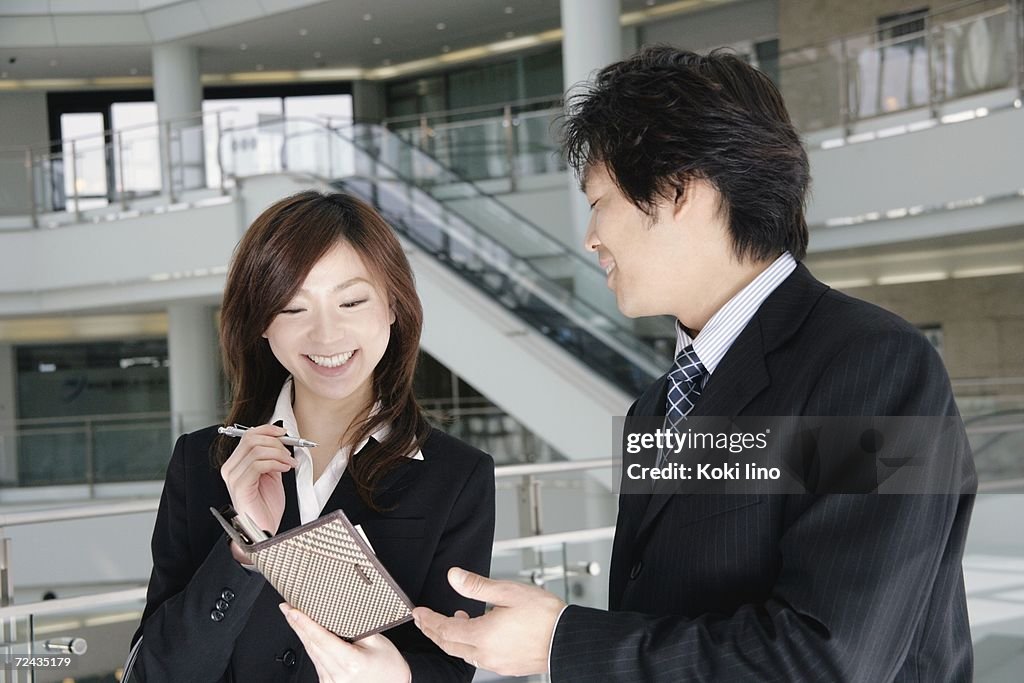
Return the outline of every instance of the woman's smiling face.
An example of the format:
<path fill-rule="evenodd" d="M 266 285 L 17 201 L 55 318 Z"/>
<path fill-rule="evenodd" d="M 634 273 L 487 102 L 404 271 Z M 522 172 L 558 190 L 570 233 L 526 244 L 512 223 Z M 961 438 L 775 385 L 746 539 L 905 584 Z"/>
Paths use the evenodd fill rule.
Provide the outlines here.
<path fill-rule="evenodd" d="M 264 334 L 274 355 L 294 378 L 295 402 L 336 404 L 357 401 L 359 405 L 367 405 L 373 398 L 372 380 L 374 371 L 387 349 L 394 316 L 386 293 L 381 289 L 356 250 L 347 241 L 340 241 L 313 266 L 297 293 L 274 318 Z"/>

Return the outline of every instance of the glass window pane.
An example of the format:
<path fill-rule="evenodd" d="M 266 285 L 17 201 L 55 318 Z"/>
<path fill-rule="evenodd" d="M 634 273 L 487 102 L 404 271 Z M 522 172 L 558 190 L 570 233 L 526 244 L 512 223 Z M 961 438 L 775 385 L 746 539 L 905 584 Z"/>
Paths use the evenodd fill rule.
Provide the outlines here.
<path fill-rule="evenodd" d="M 111 111 L 112 127 L 119 135 L 113 161 L 117 170 L 116 178 L 121 190 L 132 195 L 160 192 L 161 187 L 159 131 L 157 126 L 158 116 L 157 108 L 155 102 L 121 102 L 112 104 Z"/>
<path fill-rule="evenodd" d="M 280 123 L 283 112 L 282 97 L 266 97 L 262 98 L 248 98 L 204 100 L 202 107 L 204 115 L 204 138 L 207 187 L 219 187 L 221 182 L 220 166 L 218 162 L 218 137 L 216 133 L 219 113 L 219 124 L 222 131 L 233 129 L 225 138 L 224 146 L 220 149 L 221 159 L 225 166 L 238 172 L 251 173 L 268 173 L 280 171 L 283 134 Z"/>
<path fill-rule="evenodd" d="M 64 184 L 68 200 L 68 210 L 74 210 L 73 196 L 79 196 L 79 208 L 83 209 L 106 205 L 107 188 L 106 155 L 103 134 L 103 117 L 101 113 L 85 113 L 61 114 L 61 121 L 63 157 L 65 163 Z M 71 140 L 75 140 L 73 159 Z"/>

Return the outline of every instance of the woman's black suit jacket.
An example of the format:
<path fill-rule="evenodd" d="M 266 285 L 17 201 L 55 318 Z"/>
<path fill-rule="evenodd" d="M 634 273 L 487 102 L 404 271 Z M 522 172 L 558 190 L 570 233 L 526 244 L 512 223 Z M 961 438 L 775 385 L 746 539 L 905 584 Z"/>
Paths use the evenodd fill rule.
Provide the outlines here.
<path fill-rule="evenodd" d="M 133 638 L 129 681 L 205 682 L 317 681 L 316 670 L 278 608 L 282 599 L 260 574 L 248 571 L 232 558 L 226 537 L 209 510 L 231 503 L 227 489 L 209 454 L 216 426 L 179 437 L 169 464 L 152 540 L 153 567 L 142 624 Z M 488 455 L 434 429 L 422 448 L 423 460 L 406 459 L 384 479 L 374 502 L 386 512 L 376 513 L 363 504 L 347 471 L 321 513 L 342 509 L 353 524 L 361 525 L 379 558 L 412 601 L 449 616 L 461 608 L 474 617 L 483 613 L 483 604 L 461 597 L 450 588 L 445 574 L 452 565 L 487 575 L 489 571 L 495 519 L 493 461 Z M 459 658 L 447 656 L 408 622 L 385 633 L 406 657 L 415 681 L 471 681 L 475 670 Z M 300 525 L 294 471 L 284 473 L 286 504 L 279 532 Z"/>

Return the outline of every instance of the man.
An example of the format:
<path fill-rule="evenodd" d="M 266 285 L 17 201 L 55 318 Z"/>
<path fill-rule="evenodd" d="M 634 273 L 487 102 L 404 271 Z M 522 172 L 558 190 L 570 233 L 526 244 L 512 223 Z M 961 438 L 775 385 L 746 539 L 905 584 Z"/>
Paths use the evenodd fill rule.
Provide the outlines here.
<path fill-rule="evenodd" d="M 705 57 L 660 46 L 601 70 L 594 85 L 571 103 L 565 125 L 566 150 L 593 208 L 585 246 L 596 254 L 624 315 L 673 315 L 679 320 L 676 367 L 652 384 L 629 409 L 632 416 L 664 416 L 671 421 L 702 416 L 948 416 L 963 437 L 947 375 L 936 353 L 914 327 L 885 311 L 827 288 L 801 264 L 808 238 L 803 210 L 809 178 L 807 158 L 774 84 L 734 55 L 715 53 Z M 609 611 L 568 605 L 546 591 L 511 582 L 491 581 L 453 567 L 448 580 L 460 594 L 496 605 L 483 617 L 443 616 L 421 607 L 414 611 L 417 626 L 443 649 L 481 667 L 513 676 L 549 672 L 553 681 L 970 681 L 972 657 L 961 562 L 976 480 L 966 459 L 945 495 L 817 495 L 621 495 L 611 562 Z"/>

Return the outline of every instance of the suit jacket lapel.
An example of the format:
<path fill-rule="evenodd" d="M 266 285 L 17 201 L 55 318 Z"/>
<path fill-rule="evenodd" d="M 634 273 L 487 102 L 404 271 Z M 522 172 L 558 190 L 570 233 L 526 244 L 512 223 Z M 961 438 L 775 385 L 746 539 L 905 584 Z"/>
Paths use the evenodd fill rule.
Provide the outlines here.
<path fill-rule="evenodd" d="M 689 415 L 693 417 L 706 416 L 735 418 L 751 400 L 769 386 L 770 380 L 765 362 L 760 328 L 755 319 L 742 331 L 712 375 L 701 396 Z M 651 496 L 635 536 L 639 542 L 654 521 L 673 496 L 693 494 L 672 493 L 673 482 L 665 481 L 655 488 L 655 492 Z M 662 405 L 655 414 L 664 414 L 665 409 Z"/>
<path fill-rule="evenodd" d="M 373 514 L 361 499 L 348 467 L 321 511 L 322 515 L 341 508 L 353 524 L 360 524 L 368 515 Z M 374 501 L 386 508 L 397 502 L 400 497 L 394 494 L 407 485 L 418 473 L 423 465 L 422 461 L 405 458 L 386 474 L 377 487 Z M 371 441 L 354 457 L 358 457 L 377 442 L 371 436 Z M 395 497 L 394 501 L 388 500 Z"/>
<path fill-rule="evenodd" d="M 300 519 L 297 494 L 297 489 L 294 468 L 283 473 L 282 478 L 285 495 L 285 507 L 278 533 L 297 527 L 300 523 Z"/>
<path fill-rule="evenodd" d="M 802 264 L 798 264 L 794 272 L 769 295 L 729 349 L 717 367 L 690 415 L 736 418 L 753 399 L 770 385 L 772 380 L 765 359 L 768 354 L 797 332 L 807 315 L 828 287 L 817 281 Z M 635 536 L 638 545 L 672 496 L 686 494 L 658 493 L 657 489 L 650 497 Z M 660 402 L 646 401 L 643 407 L 654 412 L 641 413 L 639 400 L 636 414 L 664 415 L 665 378 L 661 379 Z"/>

